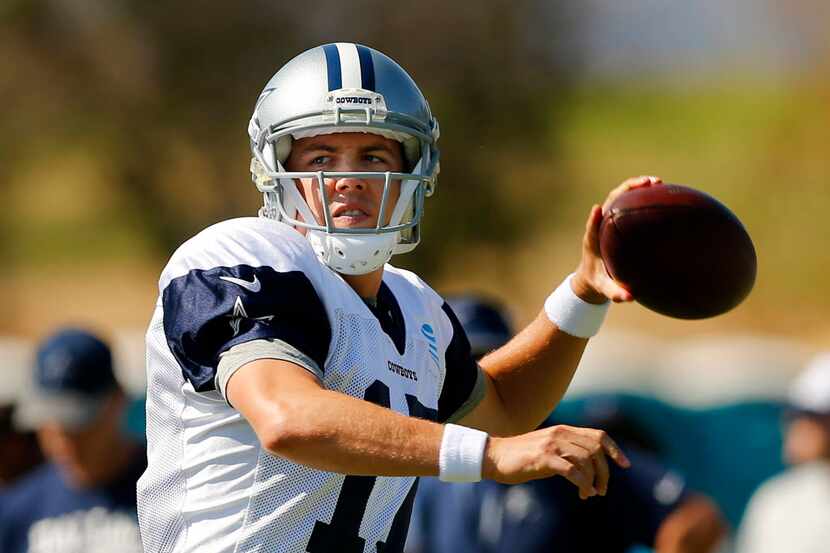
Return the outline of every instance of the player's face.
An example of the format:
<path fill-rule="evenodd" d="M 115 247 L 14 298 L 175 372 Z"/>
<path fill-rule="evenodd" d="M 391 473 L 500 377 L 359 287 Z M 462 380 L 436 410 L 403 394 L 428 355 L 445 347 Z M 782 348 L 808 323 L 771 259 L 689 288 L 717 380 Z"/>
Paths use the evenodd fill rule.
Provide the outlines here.
<path fill-rule="evenodd" d="M 74 485 L 80 487 L 90 487 L 105 481 L 113 470 L 112 465 L 113 448 L 118 447 L 120 418 L 118 414 L 124 398 L 119 395 L 111 398 L 101 409 L 94 420 L 87 426 L 80 428 L 69 428 L 58 421 L 47 423 L 38 429 L 38 440 L 46 458 L 55 463 Z"/>
<path fill-rule="evenodd" d="M 294 140 L 291 153 L 284 165 L 288 171 L 371 172 L 398 172 L 403 170 L 402 148 L 399 142 L 378 135 L 359 133 L 336 133 Z M 335 228 L 366 228 L 377 226 L 384 186 L 384 179 L 330 178 L 325 180 L 326 197 Z M 323 205 L 317 180 L 310 179 L 299 179 L 298 186 L 319 224 L 325 224 Z M 392 181 L 386 203 L 384 224 L 388 224 L 400 193 L 400 181 Z"/>
<path fill-rule="evenodd" d="M 792 464 L 797 464 L 830 458 L 830 416 L 821 417 L 805 416 L 792 418 L 787 429 L 784 447 L 784 453 L 786 461 Z"/>

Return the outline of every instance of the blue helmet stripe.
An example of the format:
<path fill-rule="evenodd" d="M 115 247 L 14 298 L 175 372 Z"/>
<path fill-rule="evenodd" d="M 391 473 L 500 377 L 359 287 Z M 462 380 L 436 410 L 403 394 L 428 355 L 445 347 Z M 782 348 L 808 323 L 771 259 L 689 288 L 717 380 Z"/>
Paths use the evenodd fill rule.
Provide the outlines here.
<path fill-rule="evenodd" d="M 373 61 L 371 53 L 367 47 L 360 45 L 356 45 L 358 54 L 360 67 L 362 88 L 368 90 L 375 91 L 375 74 Z"/>
<path fill-rule="evenodd" d="M 338 50 L 336 44 L 328 44 L 323 46 L 326 59 L 328 86 L 328 90 L 331 91 L 342 88 L 342 76 L 340 59 Z"/>

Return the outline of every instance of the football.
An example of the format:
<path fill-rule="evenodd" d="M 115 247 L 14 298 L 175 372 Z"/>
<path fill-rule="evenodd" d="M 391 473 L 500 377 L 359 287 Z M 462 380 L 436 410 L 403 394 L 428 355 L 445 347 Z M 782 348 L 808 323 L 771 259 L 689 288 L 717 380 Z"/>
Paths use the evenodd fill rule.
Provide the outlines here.
<path fill-rule="evenodd" d="M 610 276 L 627 288 L 638 303 L 660 314 L 682 319 L 700 319 L 716 316 L 732 309 L 745 299 L 754 285 L 757 267 L 756 253 L 751 238 L 740 221 L 726 206 L 710 195 L 686 186 L 667 184 L 629 190 L 616 198 L 604 213 L 600 228 L 600 247 L 603 260 Z"/>

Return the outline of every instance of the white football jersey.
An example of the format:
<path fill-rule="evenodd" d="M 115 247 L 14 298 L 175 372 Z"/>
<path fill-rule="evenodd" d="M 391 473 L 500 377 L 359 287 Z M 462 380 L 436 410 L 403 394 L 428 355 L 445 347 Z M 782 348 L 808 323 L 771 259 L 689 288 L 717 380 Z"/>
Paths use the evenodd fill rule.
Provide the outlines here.
<path fill-rule="evenodd" d="M 321 471 L 291 462 L 264 450 L 248 422 L 224 399 L 216 379 L 219 356 L 237 344 L 275 338 L 294 347 L 314 362 L 313 370 L 323 386 L 413 416 L 444 422 L 469 409 L 482 390 L 482 378 L 458 321 L 440 297 L 414 274 L 386 265 L 377 307 L 371 310 L 340 276 L 318 261 L 305 238 L 288 226 L 268 219 L 246 218 L 224 221 L 205 230 L 178 248 L 161 275 L 160 294 L 147 335 L 147 415 L 148 467 L 138 484 L 138 511 L 143 544 L 147 552 L 321 552 L 365 553 L 402 551 L 417 483 L 417 478 L 353 476 Z"/>

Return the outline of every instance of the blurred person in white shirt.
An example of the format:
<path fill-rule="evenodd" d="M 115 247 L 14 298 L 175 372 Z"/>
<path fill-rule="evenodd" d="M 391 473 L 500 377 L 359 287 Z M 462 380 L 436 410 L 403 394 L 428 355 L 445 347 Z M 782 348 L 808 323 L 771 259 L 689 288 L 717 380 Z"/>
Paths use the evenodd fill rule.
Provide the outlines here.
<path fill-rule="evenodd" d="M 786 552 L 791 553 L 825 553 L 830 550 L 830 449 L 830 352 L 815 357 L 793 383 L 789 392 L 790 408 L 786 423 L 783 453 L 790 468 L 761 485 L 751 499 L 739 530 L 736 551 L 742 553 Z"/>

